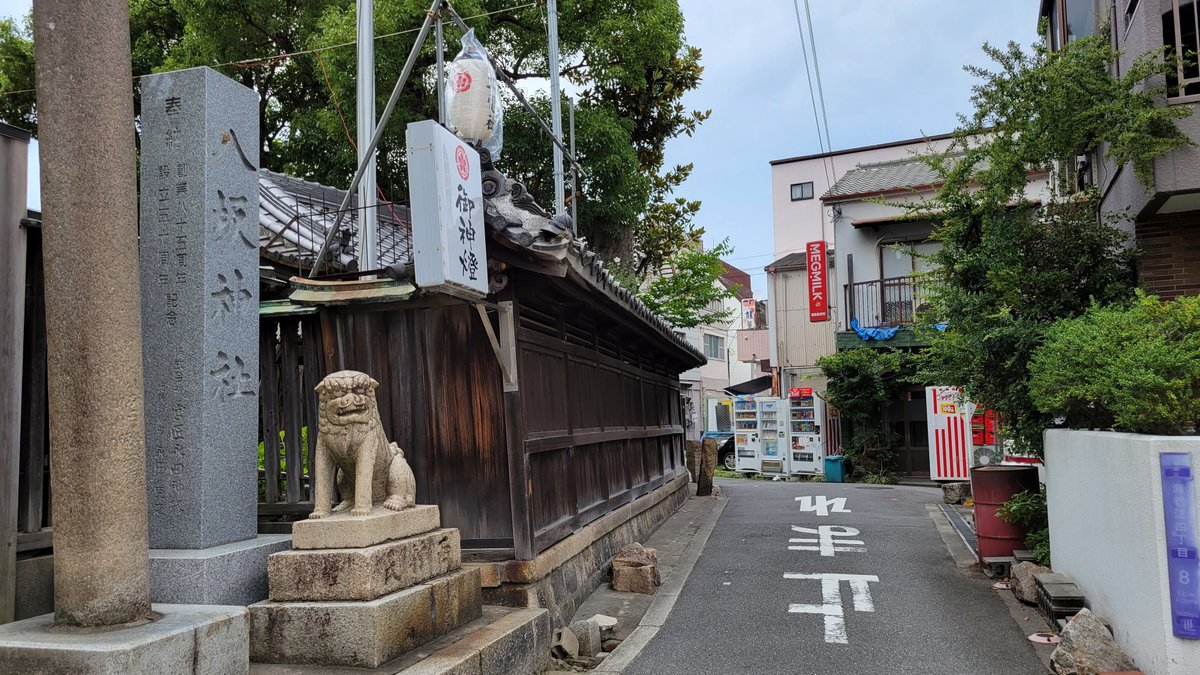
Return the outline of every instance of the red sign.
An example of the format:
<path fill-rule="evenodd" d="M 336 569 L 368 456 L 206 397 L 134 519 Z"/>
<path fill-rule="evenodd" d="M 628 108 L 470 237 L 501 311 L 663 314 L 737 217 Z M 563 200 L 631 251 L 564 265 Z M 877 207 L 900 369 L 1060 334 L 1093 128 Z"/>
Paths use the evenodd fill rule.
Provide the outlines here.
<path fill-rule="evenodd" d="M 811 387 L 794 387 L 789 389 L 789 398 L 796 398 L 811 397 L 813 391 Z"/>
<path fill-rule="evenodd" d="M 828 303 L 827 264 L 826 245 L 824 241 L 816 241 L 806 244 L 806 255 L 809 296 L 809 315 L 810 321 L 829 321 Z"/>

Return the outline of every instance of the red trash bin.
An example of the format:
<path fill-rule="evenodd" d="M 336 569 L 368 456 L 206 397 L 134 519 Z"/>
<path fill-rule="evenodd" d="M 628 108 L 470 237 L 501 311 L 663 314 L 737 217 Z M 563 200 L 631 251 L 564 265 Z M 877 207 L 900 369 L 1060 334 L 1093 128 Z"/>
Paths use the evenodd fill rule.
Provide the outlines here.
<path fill-rule="evenodd" d="M 996 515 L 997 510 L 1017 493 L 1024 491 L 1036 492 L 1040 489 L 1037 468 L 1032 466 L 1015 466 L 996 465 L 971 468 L 971 480 L 978 545 L 978 558 L 982 564 L 984 557 L 999 557 L 1012 556 L 1014 551 L 1025 548 L 1026 526 L 1007 523 Z"/>

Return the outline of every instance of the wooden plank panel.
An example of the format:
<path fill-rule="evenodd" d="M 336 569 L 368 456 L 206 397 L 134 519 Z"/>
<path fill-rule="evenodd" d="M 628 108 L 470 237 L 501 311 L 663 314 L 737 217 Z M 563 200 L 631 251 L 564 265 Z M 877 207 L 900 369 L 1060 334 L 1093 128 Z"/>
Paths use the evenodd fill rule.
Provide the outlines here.
<path fill-rule="evenodd" d="M 265 319 L 260 321 L 260 394 L 259 398 L 261 422 L 261 440 L 263 444 L 263 462 L 264 498 L 266 503 L 274 503 L 280 500 L 280 466 L 279 437 L 281 412 L 280 407 L 280 390 L 277 357 L 277 337 L 278 321 Z"/>
<path fill-rule="evenodd" d="M 22 374 L 25 332 L 24 327 L 27 252 L 26 233 L 19 223 L 25 215 L 24 201 L 25 183 L 25 148 L 16 140 L 0 138 L 6 169 L 0 191 L 6 198 L 0 208 L 4 216 L 0 220 L 0 282 L 0 386 L 4 387 L 4 395 L 0 397 L 0 459 L 0 580 L 0 624 L 13 620 L 15 608 L 17 528 L 20 466 Z"/>
<path fill-rule="evenodd" d="M 18 496 L 17 531 L 27 533 L 36 532 L 49 525 L 47 506 L 49 500 L 48 469 L 47 348 L 46 338 L 43 267 L 41 263 L 42 252 L 40 231 L 29 231 L 24 319 L 24 351 L 22 371 L 21 407 L 20 492 Z"/>
<path fill-rule="evenodd" d="M 281 345 L 280 354 L 281 407 L 283 416 L 284 437 L 283 441 L 286 476 L 286 500 L 293 503 L 305 500 L 303 485 L 303 459 L 301 451 L 302 401 L 303 393 L 300 388 L 298 319 L 285 318 L 281 322 L 280 341 Z"/>

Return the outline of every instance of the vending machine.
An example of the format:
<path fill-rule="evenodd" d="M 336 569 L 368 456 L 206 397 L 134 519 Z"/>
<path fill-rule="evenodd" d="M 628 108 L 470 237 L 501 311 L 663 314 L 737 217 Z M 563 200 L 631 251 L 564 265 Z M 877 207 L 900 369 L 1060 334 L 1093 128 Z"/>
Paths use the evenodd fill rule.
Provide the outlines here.
<path fill-rule="evenodd" d="M 822 423 L 825 418 L 824 401 L 816 395 L 811 387 L 794 387 L 789 390 L 788 403 L 788 446 L 789 472 L 794 475 L 823 474 L 825 450 L 822 432 Z"/>
<path fill-rule="evenodd" d="M 733 400 L 736 468 L 740 472 L 761 472 L 760 441 L 757 400 L 753 396 L 747 395 L 739 395 Z"/>
<path fill-rule="evenodd" d="M 789 464 L 786 446 L 787 440 L 786 428 L 788 413 L 786 405 L 782 399 L 775 397 L 759 397 L 757 401 L 759 410 L 760 460 L 762 474 L 787 476 Z"/>

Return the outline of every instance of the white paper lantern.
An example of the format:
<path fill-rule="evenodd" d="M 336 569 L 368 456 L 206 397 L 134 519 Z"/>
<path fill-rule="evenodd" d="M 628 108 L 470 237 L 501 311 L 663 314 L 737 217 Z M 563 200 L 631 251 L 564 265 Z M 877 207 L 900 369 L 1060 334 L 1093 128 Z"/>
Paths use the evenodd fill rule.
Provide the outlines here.
<path fill-rule="evenodd" d="M 484 141 L 490 139 L 497 123 L 494 117 L 495 78 L 491 66 L 487 61 L 469 58 L 456 60 L 451 66 L 449 79 L 447 83 L 449 90 L 449 125 L 452 131 L 462 138 L 471 140 Z"/>

